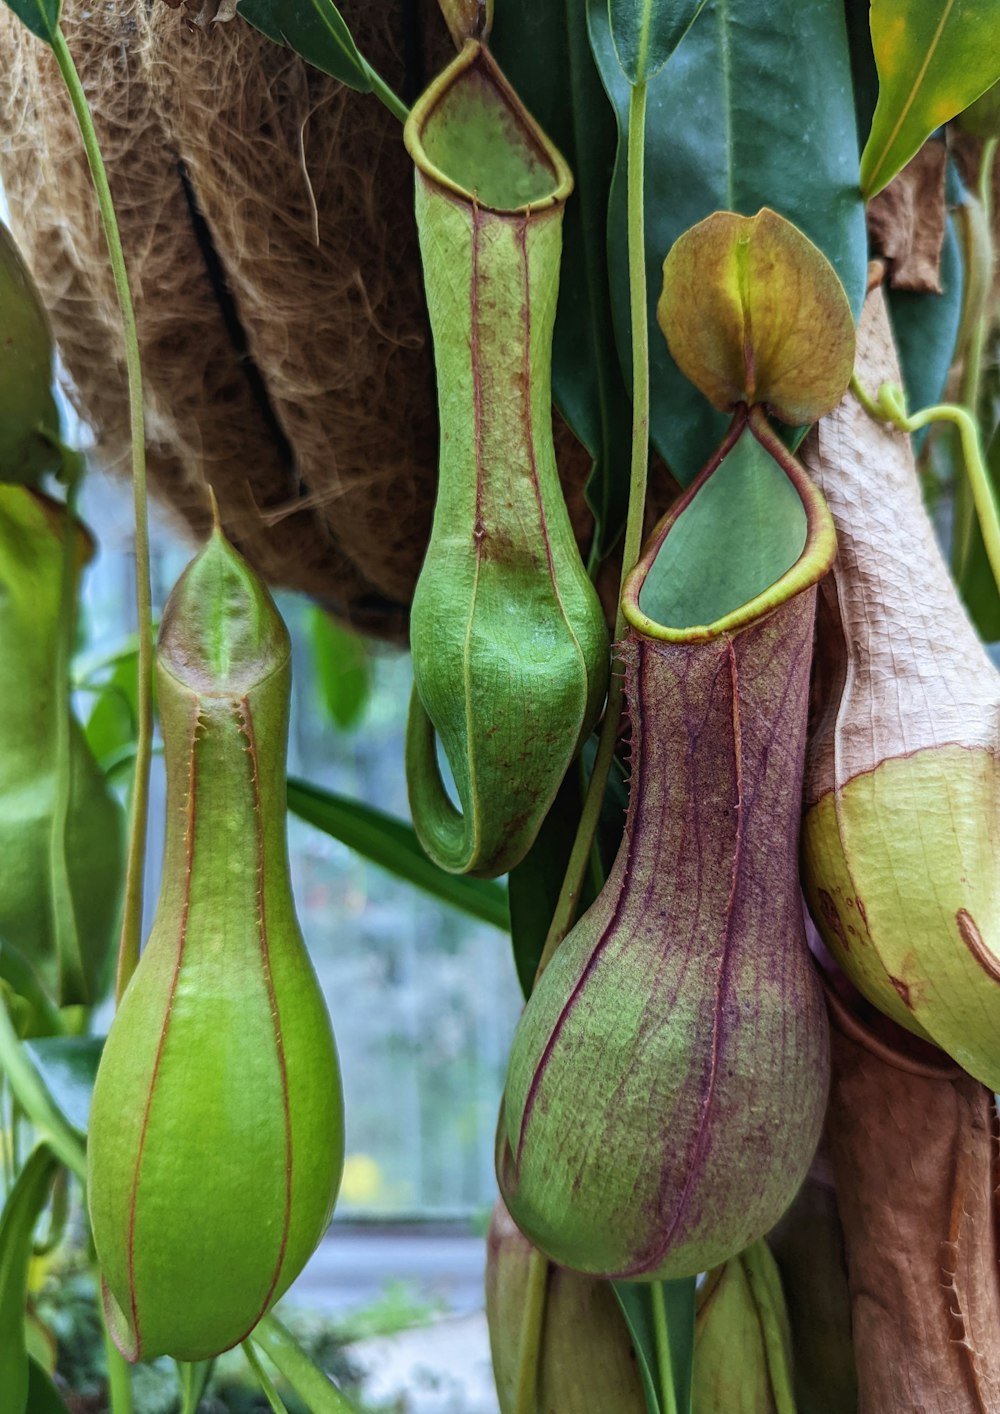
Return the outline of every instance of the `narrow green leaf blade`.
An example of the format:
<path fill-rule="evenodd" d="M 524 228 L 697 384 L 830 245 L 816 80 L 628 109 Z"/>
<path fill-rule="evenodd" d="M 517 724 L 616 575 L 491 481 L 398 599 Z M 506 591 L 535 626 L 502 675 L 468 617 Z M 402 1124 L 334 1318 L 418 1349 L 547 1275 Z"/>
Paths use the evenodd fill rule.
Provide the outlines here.
<path fill-rule="evenodd" d="M 706 0 L 607 0 L 612 35 L 620 66 L 630 84 L 634 85 L 652 78 L 666 63 L 704 6 Z"/>
<path fill-rule="evenodd" d="M 972 531 L 972 541 L 963 571 L 957 583 L 960 594 L 981 638 L 988 643 L 1000 642 L 1000 592 L 995 581 L 977 519 Z M 986 452 L 986 469 L 992 483 L 994 495 L 1000 497 L 1000 425 L 994 431 Z M 959 467 L 956 475 L 964 475 L 964 470 Z"/>
<path fill-rule="evenodd" d="M 765 205 L 795 224 L 831 261 L 847 292 L 856 319 L 865 294 L 868 256 L 863 204 L 857 182 L 857 138 L 844 7 L 819 0 L 710 0 L 666 66 L 649 84 L 645 152 L 646 259 L 649 300 L 652 440 L 679 481 L 688 485 L 718 445 L 728 423 L 680 373 L 655 325 L 655 308 L 666 253 L 683 232 L 718 209 L 753 216 Z M 630 337 L 625 166 L 629 89 L 614 52 L 605 0 L 588 0 L 588 23 L 596 61 L 616 113 L 621 134 L 609 212 L 609 267 L 616 342 L 623 369 L 630 374 Z"/>
<path fill-rule="evenodd" d="M 372 87 L 369 71 L 339 10 L 330 0 L 240 0 L 238 13 L 275 42 L 286 44 L 315 67 L 359 92 L 370 92 Z"/>
<path fill-rule="evenodd" d="M 693 1362 L 695 1311 L 695 1278 L 657 1283 L 612 1282 L 612 1286 L 633 1340 L 650 1414 L 674 1414 L 661 1400 L 661 1373 L 655 1334 L 655 1326 L 652 1305 L 654 1284 L 662 1288 L 666 1317 L 672 1380 L 676 1414 L 691 1414 L 691 1393 Z"/>
<path fill-rule="evenodd" d="M 29 1263 L 31 1258 L 33 1232 L 47 1200 L 50 1187 L 58 1165 L 54 1155 L 46 1146 L 41 1145 L 32 1152 L 13 1185 L 0 1215 L 0 1386 L 5 1414 L 26 1414 L 29 1390 L 30 1368 L 25 1335 L 25 1309 Z"/>
<path fill-rule="evenodd" d="M 876 195 L 910 159 L 932 132 L 969 106 L 1000 78 L 1000 45 L 997 40 L 999 18 L 996 5 L 978 0 L 872 0 L 870 19 L 873 48 L 879 75 L 879 94 L 870 133 L 861 158 L 860 183 L 866 199 Z"/>
<path fill-rule="evenodd" d="M 34 35 L 52 46 L 58 31 L 61 9 L 61 0 L 5 0 L 9 7 Z"/>
<path fill-rule="evenodd" d="M 506 931 L 509 925 L 506 889 L 491 881 L 448 874 L 432 863 L 424 853 L 411 826 L 406 823 L 372 807 L 291 777 L 288 783 L 288 807 L 294 814 L 399 877 L 478 919 Z"/>
<path fill-rule="evenodd" d="M 590 50 L 584 5 L 578 3 L 538 5 L 537 0 L 503 0 L 490 47 L 529 110 L 565 156 L 574 173 L 575 185 L 564 216 L 563 253 L 552 362 L 552 395 L 558 409 L 593 460 L 585 495 L 595 518 L 595 552 L 600 559 L 609 553 L 621 533 L 627 511 L 631 409 L 615 347 L 608 279 L 607 210 L 617 142 L 616 120 L 608 103 Z"/>
<path fill-rule="evenodd" d="M 283 1377 L 313 1414 L 357 1414 L 356 1407 L 309 1358 L 289 1332 L 272 1313 L 263 1318 L 253 1332 L 253 1341 L 270 1359 Z"/>

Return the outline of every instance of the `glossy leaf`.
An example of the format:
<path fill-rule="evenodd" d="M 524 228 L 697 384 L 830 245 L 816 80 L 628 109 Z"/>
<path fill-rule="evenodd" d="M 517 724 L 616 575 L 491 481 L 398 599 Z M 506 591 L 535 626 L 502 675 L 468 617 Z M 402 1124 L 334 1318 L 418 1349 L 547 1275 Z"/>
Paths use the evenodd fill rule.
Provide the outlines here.
<path fill-rule="evenodd" d="M 50 45 L 52 45 L 59 28 L 61 8 L 61 0 L 6 0 L 7 4 L 32 33 Z"/>
<path fill-rule="evenodd" d="M 997 6 L 978 0 L 872 0 L 870 19 L 873 48 L 879 75 L 879 94 L 870 134 L 861 157 L 861 186 L 866 199 L 876 195 L 910 159 L 933 131 L 968 107 L 1000 78 L 1000 46 L 997 42 Z"/>
<path fill-rule="evenodd" d="M 525 999 L 530 994 L 567 867 L 582 807 L 582 783 L 578 769 L 570 770 L 533 846 L 522 862 L 509 873 L 508 884 L 511 936 L 517 974 Z M 577 913 L 582 914 L 592 903 L 610 869 L 621 840 L 629 791 L 620 764 L 614 763 L 602 804 L 596 842 L 600 862 L 592 862 L 586 874 Z M 588 771 L 592 768 L 597 740 L 591 738 L 580 755 Z"/>
<path fill-rule="evenodd" d="M 612 36 L 620 65 L 630 84 L 636 85 L 655 76 L 666 63 L 705 4 L 705 0 L 607 0 Z"/>
<path fill-rule="evenodd" d="M 319 697 L 328 715 L 336 726 L 345 731 L 357 725 L 363 715 L 370 696 L 371 679 L 369 654 L 364 640 L 358 635 L 342 627 L 320 608 L 314 606 L 309 612 L 309 635 Z"/>
<path fill-rule="evenodd" d="M 649 84 L 645 151 L 646 247 L 650 324 L 653 328 L 662 261 L 681 233 L 716 210 L 731 210 L 750 216 L 766 205 L 791 221 L 825 253 L 842 281 L 856 316 L 867 284 L 867 242 L 856 168 L 857 138 L 843 7 L 821 0 L 710 0 L 666 66 Z M 721 441 L 727 423 L 683 377 L 661 339 L 651 340 L 651 438 L 680 482 L 688 485 Z M 615 333 L 622 367 L 630 369 L 625 190 L 625 157 L 629 88 L 615 56 L 606 7 L 602 0 L 589 0 L 588 17 L 593 51 L 618 119 L 620 138 L 609 216 L 609 260 Z"/>
<path fill-rule="evenodd" d="M 424 853 L 410 825 L 370 806 L 300 780 L 290 779 L 288 783 L 288 806 L 293 813 L 390 872 L 459 909 L 504 931 L 509 923 L 506 890 L 493 882 L 447 874 L 431 862 Z"/>
<path fill-rule="evenodd" d="M 751 218 L 718 211 L 683 234 L 672 247 L 663 266 L 663 288 L 657 308 L 658 321 L 677 365 L 719 411 L 731 411 L 740 403 L 761 403 L 788 425 L 809 424 L 833 409 L 848 387 L 854 359 L 854 328 L 851 310 L 838 276 L 822 252 L 793 225 L 766 208 Z"/>
<path fill-rule="evenodd" d="M 585 494 L 595 517 L 595 551 L 600 558 L 610 552 L 624 525 L 628 497 L 631 409 L 615 347 L 608 276 L 607 209 L 616 145 L 616 126 L 590 49 L 584 4 L 538 4 L 536 0 L 503 0 L 492 39 L 492 50 L 530 112 L 566 158 L 574 174 L 575 185 L 565 211 L 562 266 L 552 355 L 552 392 L 557 407 L 594 461 Z"/>
<path fill-rule="evenodd" d="M 275 42 L 286 44 L 315 67 L 359 92 L 370 92 L 372 88 L 370 73 L 338 8 L 329 0 L 241 0 L 236 12 Z"/>
<path fill-rule="evenodd" d="M 662 1386 L 660 1364 L 657 1348 L 653 1307 L 654 1285 L 661 1291 L 665 1310 L 676 1414 L 690 1414 L 695 1316 L 695 1278 L 653 1283 L 612 1282 L 612 1286 L 631 1334 L 645 1391 L 650 1414 L 674 1414 L 661 1400 L 660 1391 Z"/>
<path fill-rule="evenodd" d="M 28 1414 L 30 1370 L 25 1333 L 25 1307 L 33 1232 L 47 1201 L 49 1192 L 58 1164 L 50 1149 L 42 1145 L 35 1149 L 24 1165 L 7 1197 L 0 1215 L 0 1390 L 3 1394 L 4 1414 Z"/>
<path fill-rule="evenodd" d="M 104 1044 L 104 1036 L 50 1036 L 29 1041 L 24 1047 L 33 1063 L 51 1101 L 65 1121 L 82 1137 L 86 1134 L 93 1086 Z"/>

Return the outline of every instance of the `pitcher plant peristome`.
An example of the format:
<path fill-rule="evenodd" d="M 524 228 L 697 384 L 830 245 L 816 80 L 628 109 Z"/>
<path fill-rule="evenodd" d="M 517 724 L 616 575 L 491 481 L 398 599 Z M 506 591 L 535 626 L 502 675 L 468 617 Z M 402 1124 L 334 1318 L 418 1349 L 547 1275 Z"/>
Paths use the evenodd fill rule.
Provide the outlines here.
<path fill-rule="evenodd" d="M 560 258 L 562 210 L 573 181 L 564 162 L 520 104 L 486 49 L 472 40 L 414 106 L 404 135 L 416 165 L 416 210 L 437 367 L 441 442 L 440 479 L 431 538 L 412 605 L 411 638 L 415 682 L 407 734 L 407 774 L 414 825 L 428 855 L 447 871 L 497 875 L 514 866 L 529 849 L 569 765 L 600 710 L 607 679 L 608 641 L 601 608 L 579 556 L 560 487 L 552 442 L 550 364 Z M 453 773 L 461 810 L 449 800 L 436 759 L 438 737 Z"/>
<path fill-rule="evenodd" d="M 754 1243 L 782 1215 L 808 1168 L 819 1134 L 827 1090 L 828 1040 L 823 1001 L 806 946 L 798 880 L 797 847 L 816 585 L 834 561 L 836 533 L 822 497 L 770 427 L 762 407 L 738 401 L 730 432 L 699 478 L 655 530 L 622 591 L 627 637 L 621 648 L 632 729 L 632 781 L 624 840 L 602 893 L 555 953 L 532 993 L 515 1034 L 498 1132 L 497 1172 L 506 1205 L 526 1236 L 557 1262 L 597 1275 L 639 1279 L 685 1277 L 717 1265 Z M 690 293 L 696 337 L 719 333 L 706 365 L 709 374 L 747 355 L 746 368 L 760 367 L 757 346 L 781 358 L 772 320 L 713 331 L 713 275 Z M 849 354 L 854 338 L 846 298 L 819 252 L 796 233 L 793 294 L 818 271 Z M 831 366 L 802 372 L 791 407 L 817 415 L 844 391 L 851 363 L 841 350 Z M 768 223 L 720 213 L 680 239 L 688 249 L 726 229 L 729 242 L 769 241 Z M 660 318 L 676 350 L 672 314 L 678 292 L 667 260 Z M 788 339 L 795 339 L 797 303 L 770 302 Z M 737 299 L 759 293 L 744 281 Z"/>
<path fill-rule="evenodd" d="M 300 1272 L 329 1222 L 343 1161 L 342 1100 L 336 1053 L 326 1008 L 299 930 L 290 888 L 285 830 L 285 756 L 290 685 L 290 646 L 287 632 L 263 584 L 217 530 L 178 582 L 164 612 L 157 654 L 157 682 L 167 775 L 167 826 L 162 889 L 151 935 L 110 1029 L 95 1086 L 88 1139 L 90 1213 L 112 1333 L 130 1360 L 168 1354 L 184 1360 L 207 1359 L 242 1340 Z"/>
<path fill-rule="evenodd" d="M 867 998 L 903 1026 L 935 1042 L 990 1088 L 1000 1088 L 1000 873 L 996 851 L 1000 829 L 1000 678 L 975 635 L 952 585 L 924 506 L 908 437 L 871 419 L 851 393 L 818 425 L 803 454 L 829 501 L 841 538 L 838 563 L 821 599 L 817 652 L 823 709 L 809 751 L 803 836 L 803 878 L 813 917 L 839 964 Z M 881 290 L 872 291 L 865 306 L 859 333 L 858 379 L 872 393 L 899 376 Z"/>

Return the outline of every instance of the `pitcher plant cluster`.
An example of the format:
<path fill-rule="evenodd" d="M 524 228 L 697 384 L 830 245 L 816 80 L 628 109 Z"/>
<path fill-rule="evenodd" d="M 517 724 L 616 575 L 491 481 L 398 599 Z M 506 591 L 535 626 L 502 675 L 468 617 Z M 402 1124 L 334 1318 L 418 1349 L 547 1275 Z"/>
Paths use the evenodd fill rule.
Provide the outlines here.
<path fill-rule="evenodd" d="M 568 403 L 552 340 L 569 291 L 560 261 L 575 175 L 490 47 L 506 0 L 441 0 L 458 53 L 408 111 L 362 56 L 330 0 L 307 21 L 283 0 L 244 0 L 241 16 L 403 117 L 437 380 L 440 461 L 435 516 L 409 619 L 413 675 L 404 761 L 415 836 L 439 877 L 509 878 L 513 941 L 527 1000 L 512 1043 L 495 1138 L 499 1200 L 488 1236 L 487 1309 L 502 1414 L 721 1414 L 918 1407 L 885 1392 L 884 1347 L 867 1345 L 850 1307 L 880 1233 L 822 1196 L 824 1168 L 865 1179 L 846 1088 L 877 1110 L 905 1071 L 956 1116 L 953 1157 L 996 1124 L 987 1090 L 1000 1089 L 999 678 L 962 604 L 926 509 L 911 440 L 932 420 L 951 420 L 973 532 L 995 577 L 1000 573 L 1000 519 L 972 405 L 909 413 L 891 323 L 885 263 L 827 246 L 786 193 L 704 212 L 650 254 L 662 225 L 646 177 L 658 95 L 721 16 L 702 0 L 580 1 L 566 33 L 585 35 L 620 128 L 607 231 L 589 233 L 606 255 L 605 298 L 623 273 L 625 296 L 611 302 L 632 433 L 611 458 L 591 447 L 595 548 L 585 563 L 559 478 L 551 405 Z M 8 0 L 35 37 L 50 46 L 74 101 L 121 303 L 136 435 L 138 645 L 122 662 L 135 729 L 127 752 L 101 762 L 72 705 L 78 592 L 94 540 L 75 512 L 82 462 L 61 444 L 46 313 L 11 236 L 0 226 L 0 644 L 8 682 L 0 697 L 0 1071 L 36 1145 L 12 1179 L 0 1224 L 0 1389 L 12 1414 L 67 1407 L 25 1324 L 32 1233 L 72 1172 L 84 1197 L 107 1331 L 112 1414 L 132 1408 L 126 1362 L 173 1356 L 191 1414 L 216 1356 L 241 1342 L 273 1410 L 284 1408 L 261 1351 L 318 1414 L 353 1406 L 310 1366 L 271 1313 L 327 1229 L 344 1167 L 344 1113 L 335 1039 L 294 911 L 285 834 L 290 638 L 266 586 L 216 522 L 165 605 L 152 671 L 139 346 L 109 188 L 89 112 L 52 0 Z M 989 89 L 1000 77 L 1000 7 L 954 3 L 933 27 L 920 0 L 874 0 L 869 19 L 878 98 L 841 227 L 849 228 L 940 125 L 976 104 L 987 184 L 1000 118 Z M 138 936 L 154 690 L 167 779 L 163 883 L 142 956 Z M 986 1300 L 962 1266 L 990 1224 L 985 1218 L 948 1271 L 980 1401 L 1000 1392 L 998 1338 L 977 1335 Z M 678 480 L 658 521 L 646 490 L 651 440 Z M 117 1008 L 103 1045 L 88 1033 L 117 954 Z M 813 1263 L 830 1309 L 809 1309 L 788 1253 Z M 942 1146 L 935 1179 L 968 1217 L 973 1210 Z M 966 317 L 981 360 L 989 328 L 987 293 Z M 927 1250 L 949 1239 L 926 1219 Z"/>

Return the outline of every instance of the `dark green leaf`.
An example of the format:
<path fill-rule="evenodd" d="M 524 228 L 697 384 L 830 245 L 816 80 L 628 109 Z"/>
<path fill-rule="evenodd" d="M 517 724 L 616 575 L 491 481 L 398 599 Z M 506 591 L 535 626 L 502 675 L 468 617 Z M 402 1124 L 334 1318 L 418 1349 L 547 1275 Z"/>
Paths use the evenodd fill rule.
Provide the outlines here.
<path fill-rule="evenodd" d="M 324 611 L 314 605 L 309 612 L 309 634 L 312 651 L 312 659 L 321 703 L 334 723 L 343 730 L 348 730 L 360 721 L 370 696 L 370 660 L 366 643 L 360 636 L 341 627 Z"/>
<path fill-rule="evenodd" d="M 104 1042 L 103 1036 L 52 1036 L 29 1041 L 25 1047 L 52 1101 L 64 1119 L 81 1137 L 86 1134 L 92 1091 Z"/>
<path fill-rule="evenodd" d="M 58 1010 L 33 969 L 21 953 L 5 940 L 0 939 L 0 979 L 7 983 L 13 993 L 25 1006 L 25 1022 L 18 1028 L 20 1037 L 45 1036 L 57 1033 L 62 1029 Z"/>
<path fill-rule="evenodd" d="M 58 31 L 61 8 L 61 0 L 5 0 L 9 7 L 31 32 L 51 46 Z"/>
<path fill-rule="evenodd" d="M 957 581 L 959 592 L 981 638 L 988 643 L 1000 642 L 1000 596 L 988 558 L 977 519 L 972 529 L 971 542 L 962 572 Z M 1000 425 L 994 431 L 986 453 L 986 465 L 995 496 L 1000 498 Z M 958 475 L 964 475 L 960 451 L 955 458 Z"/>
<path fill-rule="evenodd" d="M 632 85 L 652 79 L 666 63 L 705 4 L 705 0 L 608 0 L 609 19 L 614 44 L 623 73 Z"/>
<path fill-rule="evenodd" d="M 360 92 L 370 92 L 372 88 L 368 67 L 357 48 L 347 25 L 332 0 L 240 0 L 237 12 L 276 43 L 285 43 L 315 67 Z"/>
<path fill-rule="evenodd" d="M 691 1414 L 691 1389 L 693 1360 L 695 1305 L 695 1278 L 649 1283 L 612 1282 L 612 1286 L 633 1340 L 650 1414 L 668 1414 L 660 1399 L 661 1375 L 655 1332 L 653 1309 L 653 1287 L 662 1289 L 666 1320 L 672 1378 L 677 1414 Z"/>
<path fill-rule="evenodd" d="M 410 825 L 372 807 L 296 779 L 288 781 L 288 806 L 293 813 L 373 862 L 458 909 L 505 931 L 510 926 L 506 890 L 494 882 L 446 873 L 428 859 Z"/>
<path fill-rule="evenodd" d="M 746 427 L 731 449 L 676 520 L 647 573 L 639 598 L 640 609 L 657 623 L 680 630 L 715 623 L 769 589 L 790 569 L 805 548 L 808 525 L 802 499 L 786 473 Z"/>
<path fill-rule="evenodd" d="M 40 1145 L 29 1156 L 7 1197 L 0 1218 L 0 1389 L 2 1393 L 4 1414 L 26 1414 L 29 1388 L 30 1371 L 25 1332 L 25 1311 L 28 1275 L 34 1230 L 47 1201 L 50 1188 L 58 1165 L 54 1155 L 46 1146 Z"/>
<path fill-rule="evenodd" d="M 843 7 L 822 0 L 710 0 L 664 69 L 650 84 L 646 128 L 646 250 L 649 299 L 652 439 L 679 481 L 689 484 L 720 442 L 727 423 L 679 372 L 655 326 L 663 260 L 678 235 L 717 209 L 753 216 L 766 205 L 791 221 L 819 247 L 835 267 L 857 317 L 866 289 L 867 245 L 863 208 L 857 183 L 857 138 Z M 588 15 L 593 51 L 619 120 L 620 141 L 609 216 L 609 257 L 616 340 L 624 369 L 630 368 L 625 157 L 629 88 L 615 56 L 604 0 L 589 0 Z"/>
<path fill-rule="evenodd" d="M 596 519 L 596 554 L 602 558 L 611 550 L 623 527 L 627 507 L 631 410 L 615 348 L 607 270 L 607 207 L 616 146 L 616 125 L 589 48 L 584 5 L 576 1 L 540 4 L 535 0 L 504 0 L 498 10 L 491 46 L 496 58 L 530 111 L 566 158 L 574 172 L 575 186 L 566 208 L 559 297 L 553 347 L 552 376 L 553 398 L 560 412 L 593 459 L 586 497 Z"/>
<path fill-rule="evenodd" d="M 569 771 L 533 845 L 521 863 L 511 871 L 508 880 L 511 934 L 516 970 L 525 999 L 530 993 L 560 891 L 581 814 L 584 791 L 578 763 Z M 598 824 L 597 843 L 600 863 L 587 871 L 578 911 L 580 915 L 591 905 L 611 866 L 620 843 L 628 800 L 627 786 L 617 761 L 611 772 Z M 583 762 L 588 773 L 592 769 L 597 739 L 593 736 L 583 748 Z"/>
<path fill-rule="evenodd" d="M 29 1359 L 29 1375 L 28 1396 L 25 1414 L 68 1414 L 67 1407 L 62 1397 L 48 1373 L 33 1359 Z"/>
<path fill-rule="evenodd" d="M 980 0 L 873 0 L 870 19 L 873 48 L 879 75 L 879 94 L 871 130 L 861 158 L 861 186 L 868 199 L 886 186 L 937 128 L 966 108 L 1000 78 L 1000 46 L 997 42 L 998 11 L 995 4 Z"/>

